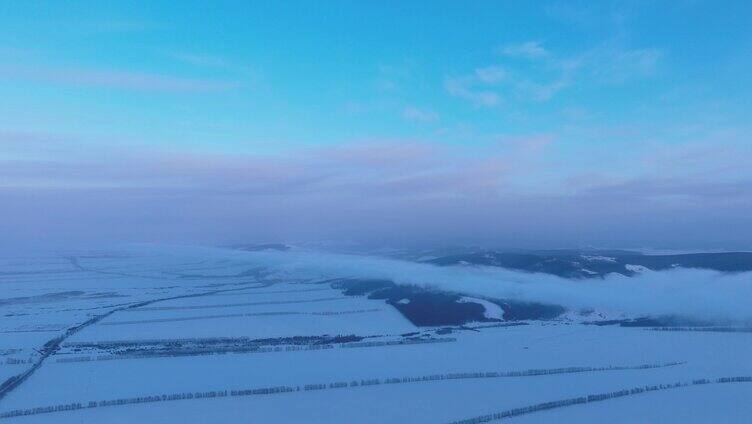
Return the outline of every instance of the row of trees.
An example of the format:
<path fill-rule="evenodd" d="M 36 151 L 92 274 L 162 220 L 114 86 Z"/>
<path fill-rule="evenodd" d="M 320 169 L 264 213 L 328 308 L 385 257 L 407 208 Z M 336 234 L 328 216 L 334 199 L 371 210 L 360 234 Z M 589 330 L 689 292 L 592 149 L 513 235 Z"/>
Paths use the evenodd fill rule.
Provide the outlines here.
<path fill-rule="evenodd" d="M 144 320 L 135 320 L 108 322 L 103 323 L 102 325 L 115 326 L 123 325 L 144 324 L 168 322 L 190 321 L 207 319 L 226 318 L 265 316 L 307 315 L 315 315 L 322 316 L 339 315 L 356 314 L 380 311 L 380 309 L 363 309 L 361 310 L 339 311 L 307 312 L 293 311 L 265 312 L 242 313 L 228 314 L 222 314 L 194 317 L 168 318 L 159 318 Z"/>
<path fill-rule="evenodd" d="M 340 347 L 348 348 L 371 347 L 401 345 L 408 345 L 430 343 L 457 342 L 457 338 L 428 338 L 424 339 L 408 339 L 385 341 L 356 342 L 343 344 Z"/>
<path fill-rule="evenodd" d="M 34 359 L 31 358 L 27 359 L 22 359 L 10 357 L 6 359 L 4 363 L 7 365 L 12 365 L 25 364 L 34 362 Z"/>
<path fill-rule="evenodd" d="M 743 333 L 747 333 L 752 332 L 752 327 L 655 327 L 651 330 L 660 331 L 680 332 L 685 331 L 708 332 L 722 332 Z"/>
<path fill-rule="evenodd" d="M 328 344 L 337 344 L 361 340 L 362 338 L 353 334 L 341 335 L 333 336 L 293 336 L 258 338 L 242 337 L 181 338 L 177 339 L 155 339 L 112 341 L 64 343 L 63 347 L 74 352 L 88 351 L 93 350 L 115 352 L 115 353 L 126 352 L 156 350 L 166 350 L 184 348 L 200 348 L 217 347 L 222 348 L 233 347 L 251 347 L 297 345 Z M 337 314 L 341 312 L 323 312 L 327 314 Z M 374 310 L 363 310 L 369 312 Z"/>
<path fill-rule="evenodd" d="M 661 364 L 648 364 L 636 366 L 576 367 L 505 372 L 482 372 L 437 374 L 414 377 L 354 380 L 350 382 L 338 382 L 303 385 L 303 391 L 349 388 L 385 384 L 395 384 L 455 379 L 533 376 L 550 374 L 577 373 L 591 371 L 598 371 L 653 368 L 677 365 L 677 362 Z M 82 403 L 67 404 L 11 411 L 0 414 L 0 418 L 7 418 L 24 415 L 30 415 L 79 409 L 167 401 L 235 396 L 266 395 L 302 391 L 300 386 L 276 386 L 269 387 L 226 391 L 228 390 L 169 394 L 88 402 L 85 407 Z M 474 418 L 456 422 L 464 424 L 477 423 L 530 412 L 569 405 L 572 399 L 561 400 Z M 681 386 L 682 382 L 670 385 L 647 386 L 633 389 L 587 396 L 584 402 L 592 402 L 654 390 L 661 390 Z M 714 380 L 701 379 L 683 385 L 740 382 L 752 382 L 752 377 L 727 377 Z"/>
<path fill-rule="evenodd" d="M 91 401 L 86 404 L 78 403 L 61 404 L 52 406 L 13 410 L 0 414 L 0 418 L 8 418 L 20 416 L 76 410 L 101 407 L 117 406 L 133 404 L 192 399 L 211 398 L 224 397 L 228 396 L 228 392 L 224 390 L 222 391 L 196 392 L 192 393 L 165 394 L 159 395 L 99 401 Z"/>
<path fill-rule="evenodd" d="M 451 424 L 478 424 L 511 417 L 528 414 L 540 411 L 565 407 L 578 404 L 596 402 L 653 391 L 667 390 L 686 386 L 719 383 L 746 382 L 752 382 L 752 377 L 746 376 L 734 377 L 720 378 L 713 380 L 706 379 L 694 380 L 690 383 L 685 382 L 668 384 L 652 385 L 641 387 L 579 397 L 537 404 L 519 408 L 511 409 L 491 414 L 484 415 L 452 422 Z"/>
<path fill-rule="evenodd" d="M 296 300 L 285 300 L 263 301 L 240 303 L 206 305 L 178 306 L 165 306 L 134 308 L 129 310 L 130 312 L 151 311 L 191 310 L 227 307 L 253 306 L 262 305 L 296 304 L 307 303 L 321 302 L 346 299 L 347 297 L 337 296 L 339 297 L 332 297 L 312 299 Z"/>
<path fill-rule="evenodd" d="M 334 349 L 337 345 L 329 343 L 313 343 L 305 345 L 271 346 L 261 346 L 250 344 L 248 346 L 196 347 L 177 346 L 171 349 L 148 349 L 138 350 L 132 349 L 113 354 L 92 356 L 74 356 L 57 358 L 56 362 L 61 363 L 84 362 L 106 360 L 157 357 L 184 356 L 191 356 L 232 353 L 260 353 L 302 351 Z M 456 338 L 432 338 L 428 339 L 409 339 L 386 341 L 356 342 L 341 342 L 338 347 L 351 348 L 421 344 L 428 343 L 456 342 Z"/>
<path fill-rule="evenodd" d="M 131 359 L 155 357 L 193 356 L 234 353 L 264 353 L 290 351 L 327 350 L 335 348 L 335 345 L 325 344 L 312 344 L 310 345 L 297 346 L 255 347 L 236 347 L 214 348 L 201 348 L 183 349 L 171 351 L 141 351 L 112 355 L 83 356 L 63 357 L 57 359 L 56 362 L 61 363 L 83 362 L 123 359 Z"/>
<path fill-rule="evenodd" d="M 331 311 L 313 312 L 309 312 L 306 314 L 321 316 L 332 316 L 339 315 L 356 314 L 363 313 L 378 312 L 382 310 L 378 308 L 372 308 L 370 309 L 351 310 L 347 311 Z"/>

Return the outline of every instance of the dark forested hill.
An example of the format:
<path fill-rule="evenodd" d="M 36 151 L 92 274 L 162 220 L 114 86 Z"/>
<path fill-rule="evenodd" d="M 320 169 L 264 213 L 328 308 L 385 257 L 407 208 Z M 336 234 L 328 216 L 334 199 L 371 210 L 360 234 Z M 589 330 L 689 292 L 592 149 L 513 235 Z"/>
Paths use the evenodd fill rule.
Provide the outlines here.
<path fill-rule="evenodd" d="M 500 267 L 519 271 L 545 273 L 567 278 L 598 278 L 610 273 L 617 273 L 628 276 L 644 270 L 664 270 L 677 267 L 706 269 L 724 272 L 739 272 L 752 271 L 752 253 L 748 252 L 675 254 L 671 255 L 648 255 L 626 251 L 581 251 L 565 250 L 557 251 L 505 252 L 489 251 L 454 254 L 431 259 L 426 262 L 444 266 L 459 265 L 480 265 Z"/>

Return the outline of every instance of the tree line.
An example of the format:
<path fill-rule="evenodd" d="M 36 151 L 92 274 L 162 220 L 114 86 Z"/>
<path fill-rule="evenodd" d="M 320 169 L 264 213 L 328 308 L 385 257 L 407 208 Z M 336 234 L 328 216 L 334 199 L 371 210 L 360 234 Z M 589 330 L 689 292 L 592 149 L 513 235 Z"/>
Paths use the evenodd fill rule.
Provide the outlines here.
<path fill-rule="evenodd" d="M 656 331 L 681 332 L 689 331 L 696 332 L 718 332 L 741 333 L 748 333 L 752 332 L 752 327 L 654 327 L 650 329 Z"/>
<path fill-rule="evenodd" d="M 682 382 L 669 384 L 651 385 L 622 390 L 584 396 L 556 401 L 540 403 L 524 407 L 511 409 L 495 413 L 454 421 L 450 424 L 478 424 L 528 414 L 545 410 L 555 409 L 575 405 L 601 401 L 655 391 L 666 390 L 694 385 L 713 384 L 748 382 L 752 382 L 752 377 L 748 376 L 741 376 L 739 377 L 733 377 L 719 378 L 714 380 L 706 379 L 693 380 L 692 382 Z"/>
<path fill-rule="evenodd" d="M 658 368 L 679 365 L 680 361 L 661 364 L 646 364 L 634 366 L 580 367 L 574 367 L 547 369 L 533 369 L 521 371 L 452 373 L 382 379 L 378 378 L 313 384 L 290 386 L 279 386 L 255 388 L 236 390 L 225 390 L 202 392 L 189 392 L 136 397 L 99 401 L 91 401 L 84 403 L 73 403 L 16 410 L 0 413 L 0 419 L 21 416 L 102 407 L 192 399 L 196 399 L 258 395 L 267 395 L 293 392 L 351 388 L 388 384 L 399 384 L 445 380 L 535 376 L 543 375 L 621 370 Z M 712 381 L 716 382 L 745 382 L 752 381 L 752 377 L 730 377 Z M 459 423 L 473 423 L 486 421 L 474 421 L 477 417 Z"/>
<path fill-rule="evenodd" d="M 388 341 L 354 342 L 345 342 L 337 344 L 325 343 L 318 343 L 299 345 L 277 346 L 272 347 L 255 345 L 241 346 L 207 347 L 182 347 L 169 350 L 130 350 L 124 353 L 120 353 L 91 356 L 83 355 L 56 358 L 57 363 L 68 363 L 123 359 L 132 359 L 156 357 L 198 356 L 203 355 L 235 353 L 262 353 L 281 352 L 323 350 L 338 348 L 356 348 L 421 344 L 428 343 L 435 343 L 456 342 L 457 338 L 425 338 L 423 339 L 408 339 Z"/>

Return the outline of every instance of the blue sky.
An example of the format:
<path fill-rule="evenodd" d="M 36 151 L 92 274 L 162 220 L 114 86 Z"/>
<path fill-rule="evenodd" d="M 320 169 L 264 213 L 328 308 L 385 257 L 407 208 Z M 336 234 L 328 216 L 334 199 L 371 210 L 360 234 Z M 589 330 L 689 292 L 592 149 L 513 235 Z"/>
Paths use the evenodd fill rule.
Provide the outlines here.
<path fill-rule="evenodd" d="M 177 191 L 186 203 L 206 203 L 206 196 L 221 195 L 221 205 L 202 213 L 190 208 L 184 222 L 163 235 L 170 240 L 193 222 L 241 220 L 230 211 L 269 207 L 262 220 L 306 208 L 316 216 L 333 212 L 325 205 L 358 203 L 364 209 L 335 213 L 332 222 L 320 223 L 308 215 L 289 214 L 271 231 L 249 229 L 236 237 L 295 238 L 294 223 L 305 222 L 305 238 L 367 238 L 374 233 L 412 234 L 423 239 L 462 219 L 479 220 L 481 215 L 460 211 L 463 204 L 494 211 L 508 224 L 489 233 L 503 240 L 566 244 L 652 244 L 669 239 L 695 245 L 710 238 L 714 244 L 738 245 L 743 240 L 729 228 L 714 228 L 713 238 L 700 233 L 687 237 L 688 229 L 722 221 L 752 229 L 742 213 L 750 204 L 752 95 L 752 3 L 744 1 L 626 2 L 204 2 L 7 2 L 0 5 L 0 176 L 0 189 L 16 214 L 31 207 L 27 195 L 59 208 L 61 196 L 72 204 L 101 203 L 101 194 L 124 201 L 124 193 L 141 192 L 137 201 L 148 205 L 141 220 L 129 219 L 134 234 L 153 234 L 146 222 L 176 222 L 157 205 L 174 203 Z M 532 216 L 568 230 L 524 234 Z M 125 219 L 112 210 L 87 211 L 81 223 Z M 194 238 L 214 240 L 233 238 L 228 228 L 211 228 Z M 641 223 L 640 237 L 610 224 L 618 220 Z M 459 225 L 453 236 L 472 239 L 488 232 Z M 385 209 L 405 217 L 391 226 L 376 219 Z M 441 211 L 431 226 L 421 222 L 417 211 Z M 642 214 L 668 222 L 658 236 Z M 508 215 L 508 204 L 526 204 L 530 214 Z M 581 238 L 572 235 L 588 224 L 601 229 Z M 53 225 L 40 216 L 33 225 Z"/>

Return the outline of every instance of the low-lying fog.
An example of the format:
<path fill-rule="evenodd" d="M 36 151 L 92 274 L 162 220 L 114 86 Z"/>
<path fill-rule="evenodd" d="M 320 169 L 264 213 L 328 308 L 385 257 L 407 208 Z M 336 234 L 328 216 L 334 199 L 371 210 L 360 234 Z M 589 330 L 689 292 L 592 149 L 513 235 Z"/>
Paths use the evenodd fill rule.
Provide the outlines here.
<path fill-rule="evenodd" d="M 550 275 L 519 272 L 495 267 L 469 266 L 442 267 L 433 265 L 379 257 L 328 253 L 312 251 L 275 251 L 249 252 L 215 248 L 154 245 L 137 245 L 128 249 L 180 256 L 223 258 L 247 262 L 249 266 L 264 266 L 291 277 L 310 278 L 367 278 L 388 279 L 400 284 L 411 284 L 479 296 L 558 304 L 574 310 L 591 309 L 612 313 L 624 313 L 630 317 L 668 315 L 725 323 L 736 322 L 752 322 L 752 309 L 749 304 L 752 294 L 752 273 L 729 274 L 707 270 L 678 268 L 666 271 L 647 271 L 632 277 L 612 273 L 603 279 L 569 280 Z"/>

